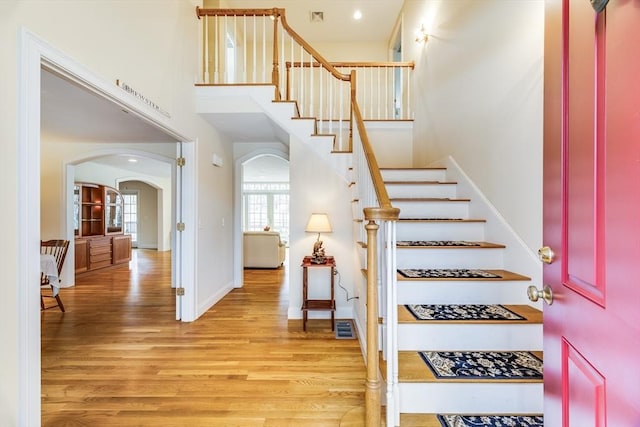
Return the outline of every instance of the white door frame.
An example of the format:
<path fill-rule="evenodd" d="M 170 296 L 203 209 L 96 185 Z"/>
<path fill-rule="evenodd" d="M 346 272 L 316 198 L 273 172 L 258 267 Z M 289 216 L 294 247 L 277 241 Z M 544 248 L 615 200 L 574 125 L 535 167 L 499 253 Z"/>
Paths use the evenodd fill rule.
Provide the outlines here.
<path fill-rule="evenodd" d="M 35 284 L 39 278 L 40 224 L 40 124 L 41 66 L 72 79 L 97 95 L 117 104 L 142 120 L 170 135 L 178 141 L 183 141 L 183 155 L 187 161 L 187 166 L 183 167 L 183 211 L 195 217 L 195 141 L 169 126 L 167 118 L 152 110 L 141 101 L 121 90 L 113 83 L 98 76 L 27 29 L 22 27 L 19 34 L 19 41 L 17 158 L 18 188 L 17 212 L 18 216 L 17 279 L 17 293 L 18 325 L 17 342 L 19 358 L 18 367 L 17 425 L 39 426 L 41 422 L 41 364 L 40 289 Z M 185 290 L 185 296 L 182 300 L 182 321 L 195 321 L 196 306 L 195 259 L 195 227 L 188 227 L 182 234 L 183 257 L 180 261 L 182 276 L 180 281 Z"/>

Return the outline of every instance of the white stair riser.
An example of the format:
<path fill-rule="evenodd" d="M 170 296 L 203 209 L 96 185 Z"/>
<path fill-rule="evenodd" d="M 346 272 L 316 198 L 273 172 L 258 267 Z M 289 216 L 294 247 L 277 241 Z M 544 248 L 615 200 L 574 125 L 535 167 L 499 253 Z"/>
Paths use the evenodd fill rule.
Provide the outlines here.
<path fill-rule="evenodd" d="M 485 237 L 484 226 L 485 222 L 398 222 L 396 230 L 397 240 L 457 240 L 484 241 Z"/>
<path fill-rule="evenodd" d="M 366 268 L 366 249 L 359 247 L 358 246 L 357 253 L 357 258 L 358 256 L 359 264 L 360 268 Z M 360 272 L 356 272 L 357 275 Z"/>
<path fill-rule="evenodd" d="M 415 184 L 386 184 L 387 191 L 390 198 L 424 198 L 428 197 L 437 198 L 455 198 L 457 193 L 455 184 L 423 184 L 419 185 Z"/>
<path fill-rule="evenodd" d="M 472 414 L 511 413 L 543 413 L 543 383 L 505 383 L 401 383 L 399 387 L 400 391 L 399 408 L 401 413 L 468 413 Z"/>
<path fill-rule="evenodd" d="M 353 201 L 351 202 L 352 214 L 352 218 L 362 218 L 363 216 L 363 212 L 358 201 Z"/>
<path fill-rule="evenodd" d="M 527 288 L 531 283 L 526 281 L 407 281 L 398 281 L 397 304 L 530 304 L 526 292 Z"/>
<path fill-rule="evenodd" d="M 483 249 L 472 249 L 468 248 L 462 249 L 434 249 L 398 248 L 397 253 L 397 264 L 398 268 L 412 268 L 416 269 L 425 268 L 443 268 L 498 269 L 503 269 L 503 249 L 499 248 Z"/>
<path fill-rule="evenodd" d="M 509 323 L 473 324 L 460 323 L 454 324 L 424 323 L 398 324 L 398 344 L 399 350 L 411 350 L 422 351 L 426 350 L 441 351 L 455 351 L 459 350 L 468 351 L 540 351 L 542 347 L 542 325 L 526 323 L 520 324 Z"/>
<path fill-rule="evenodd" d="M 380 170 L 384 181 L 444 181 L 446 178 L 446 170 L 442 169 L 432 169 L 401 170 Z"/>
<path fill-rule="evenodd" d="M 417 201 L 412 201 L 408 202 L 402 201 L 392 201 L 392 205 L 400 209 L 400 218 L 436 218 L 459 219 L 468 219 L 468 202 L 434 201 L 423 202 Z"/>

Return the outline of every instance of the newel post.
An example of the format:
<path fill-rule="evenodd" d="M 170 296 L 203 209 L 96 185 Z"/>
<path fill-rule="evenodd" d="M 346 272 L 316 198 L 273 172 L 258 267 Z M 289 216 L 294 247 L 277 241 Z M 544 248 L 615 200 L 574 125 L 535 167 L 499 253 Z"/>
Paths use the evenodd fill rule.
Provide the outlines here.
<path fill-rule="evenodd" d="M 367 338 L 366 342 L 367 348 L 367 375 L 365 385 L 365 427 L 379 427 L 381 420 L 381 385 L 379 367 L 379 350 L 378 323 L 379 319 L 378 294 L 378 238 L 377 234 L 379 227 L 377 221 L 393 222 L 398 220 L 400 210 L 391 206 L 384 191 L 385 207 L 373 208 L 364 208 L 364 216 L 367 223 L 364 227 L 367 231 L 367 297 L 366 318 Z M 383 282 L 383 286 L 391 286 L 387 284 Z"/>
<path fill-rule="evenodd" d="M 379 427 L 381 407 L 380 396 L 381 385 L 379 377 L 378 346 L 378 305 L 377 282 L 377 232 L 379 228 L 378 224 L 371 218 L 365 226 L 367 233 L 367 338 L 367 373 L 365 385 L 365 425 L 368 427 Z"/>

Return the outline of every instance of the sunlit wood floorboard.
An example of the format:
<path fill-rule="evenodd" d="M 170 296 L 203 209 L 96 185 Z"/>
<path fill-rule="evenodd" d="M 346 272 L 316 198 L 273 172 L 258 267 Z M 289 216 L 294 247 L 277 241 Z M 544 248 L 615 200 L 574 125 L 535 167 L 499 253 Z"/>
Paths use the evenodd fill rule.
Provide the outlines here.
<path fill-rule="evenodd" d="M 363 406 L 365 369 L 357 340 L 336 340 L 327 321 L 310 322 L 309 332 L 303 333 L 299 322 L 291 327 L 287 318 L 288 292 L 285 270 L 245 270 L 245 287 L 233 290 L 196 322 L 184 323 L 175 320 L 175 297 L 170 285 L 170 254 L 147 250 L 136 250 L 131 265 L 94 272 L 77 277 L 75 288 L 62 289 L 61 294 L 67 313 L 52 308 L 42 313 L 42 425 L 47 426 L 274 426 L 338 426 L 343 415 L 354 407 Z M 295 266 L 291 274 L 302 274 Z"/>

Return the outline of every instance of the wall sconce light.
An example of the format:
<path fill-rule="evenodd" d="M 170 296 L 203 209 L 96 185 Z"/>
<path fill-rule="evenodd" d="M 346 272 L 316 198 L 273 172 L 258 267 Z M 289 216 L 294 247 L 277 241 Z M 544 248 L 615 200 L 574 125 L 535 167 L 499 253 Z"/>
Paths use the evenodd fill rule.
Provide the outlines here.
<path fill-rule="evenodd" d="M 415 34 L 416 36 L 415 41 L 418 43 L 425 43 L 427 42 L 429 37 L 426 31 L 424 24 L 421 24 L 420 28 L 416 30 Z"/>
<path fill-rule="evenodd" d="M 311 262 L 318 264 L 322 264 L 326 262 L 325 252 L 322 246 L 323 242 L 320 239 L 320 233 L 331 233 L 332 229 L 328 217 L 327 213 L 312 213 L 305 230 L 307 232 L 318 233 L 318 236 L 313 248 L 313 254 L 311 260 Z"/>

